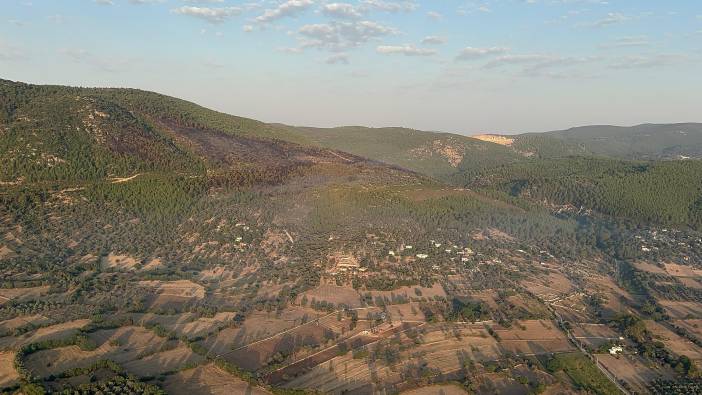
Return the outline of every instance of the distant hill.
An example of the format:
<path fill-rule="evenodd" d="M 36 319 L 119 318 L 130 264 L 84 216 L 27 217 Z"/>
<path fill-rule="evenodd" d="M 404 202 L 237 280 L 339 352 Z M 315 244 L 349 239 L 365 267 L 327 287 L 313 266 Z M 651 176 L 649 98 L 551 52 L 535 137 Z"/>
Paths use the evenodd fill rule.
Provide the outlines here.
<path fill-rule="evenodd" d="M 489 134 L 473 136 L 475 138 L 500 144 L 520 152 L 538 155 L 544 158 L 549 158 L 573 155 L 593 155 L 633 160 L 686 159 L 702 159 L 702 123 L 680 123 L 678 124 L 646 124 L 629 127 L 598 125 L 578 127 L 558 131 L 512 135 Z"/>
<path fill-rule="evenodd" d="M 570 206 L 574 209 L 590 209 L 614 217 L 625 218 L 640 223 L 653 223 L 702 228 L 702 161 L 691 160 L 683 161 L 632 161 L 594 157 L 570 157 L 515 163 L 487 170 L 473 179 L 463 179 L 469 187 L 483 191 L 496 190 L 506 195 L 539 203 L 549 207 Z"/>
<path fill-rule="evenodd" d="M 370 128 L 355 126 L 349 126 L 329 129 L 301 127 L 294 129 L 310 141 L 320 146 L 339 150 L 396 165 L 421 173 L 444 179 L 460 171 L 482 169 L 525 159 L 523 154 L 502 145 L 456 134 L 428 132 L 404 128 Z"/>
<path fill-rule="evenodd" d="M 629 127 L 605 126 L 586 126 L 545 133 L 545 135 L 561 140 L 570 144 L 577 145 L 594 154 L 629 159 L 669 159 L 702 158 L 702 123 L 681 123 L 679 124 L 646 124 Z"/>

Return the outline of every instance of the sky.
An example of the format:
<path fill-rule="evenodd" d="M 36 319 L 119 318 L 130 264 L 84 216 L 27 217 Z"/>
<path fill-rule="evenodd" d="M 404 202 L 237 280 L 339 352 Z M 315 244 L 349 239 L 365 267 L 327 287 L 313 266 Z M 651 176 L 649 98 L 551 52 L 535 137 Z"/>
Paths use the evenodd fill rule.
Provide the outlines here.
<path fill-rule="evenodd" d="M 142 88 L 186 99 L 216 110 L 265 121 L 308 126 L 398 126 L 466 134 L 545 131 L 592 124 L 632 125 L 641 123 L 702 122 L 702 0 L 690 0 L 324 0 L 0 0 L 0 78 L 31 83 Z"/>

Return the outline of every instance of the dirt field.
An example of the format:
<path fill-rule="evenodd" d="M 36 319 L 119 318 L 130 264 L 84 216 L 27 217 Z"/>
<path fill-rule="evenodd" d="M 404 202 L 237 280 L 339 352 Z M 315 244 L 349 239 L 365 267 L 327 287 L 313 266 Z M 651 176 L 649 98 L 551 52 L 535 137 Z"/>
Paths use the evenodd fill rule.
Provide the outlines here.
<path fill-rule="evenodd" d="M 117 255 L 113 253 L 109 253 L 108 256 L 104 257 L 101 262 L 101 266 L 105 269 L 111 269 L 121 271 L 132 271 L 137 269 L 135 268 L 139 265 L 139 261 L 135 258 L 127 255 Z"/>
<path fill-rule="evenodd" d="M 476 395 L 489 395 L 498 394 L 521 395 L 528 395 L 529 393 L 528 389 L 523 385 L 519 383 L 513 378 L 498 374 L 491 373 L 493 374 L 485 374 L 481 376 L 475 392 Z"/>
<path fill-rule="evenodd" d="M 603 308 L 603 312 L 604 318 L 611 318 L 622 312 L 630 311 L 630 308 L 626 305 L 634 303 L 634 297 L 624 290 L 620 288 L 617 284 L 608 277 L 600 276 L 592 276 L 591 281 L 592 288 L 591 291 L 599 293 L 606 298 Z"/>
<path fill-rule="evenodd" d="M 700 282 L 700 277 L 696 278 L 678 277 L 678 281 L 679 281 L 685 286 L 689 288 L 696 289 L 702 289 L 702 282 Z"/>
<path fill-rule="evenodd" d="M 204 287 L 189 280 L 167 281 L 140 281 L 139 286 L 152 290 L 154 294 L 147 303 L 152 308 L 161 308 L 174 307 L 190 301 L 203 299 L 205 295 L 205 291 Z"/>
<path fill-rule="evenodd" d="M 15 353 L 11 352 L 6 352 L 2 351 L 0 354 L 0 389 L 11 386 L 17 383 L 19 376 L 15 370 L 13 365 Z"/>
<path fill-rule="evenodd" d="M 702 303 L 693 302 L 662 300 L 658 300 L 659 303 L 671 317 L 673 319 L 698 319 L 702 318 Z"/>
<path fill-rule="evenodd" d="M 573 351 L 574 347 L 569 343 L 564 333 L 559 330 L 554 322 L 543 320 L 533 320 L 529 321 L 522 321 L 508 329 L 497 326 L 493 327 L 494 331 L 500 336 L 500 347 L 507 351 L 526 355 L 541 354 L 553 352 L 560 352 Z"/>
<path fill-rule="evenodd" d="M 8 247 L 4 245 L 0 245 L 0 260 L 14 256 L 14 251 L 12 250 Z"/>
<path fill-rule="evenodd" d="M 313 299 L 319 301 L 324 301 L 336 304 L 344 304 L 353 308 L 360 307 L 361 305 L 360 295 L 357 291 L 350 287 L 342 287 L 330 284 L 323 284 L 315 288 L 304 293 L 298 297 L 297 302 L 299 304 L 304 295 L 310 303 Z"/>
<path fill-rule="evenodd" d="M 601 355 L 596 355 L 597 360 L 611 373 L 618 379 L 627 382 L 632 388 L 641 393 L 647 393 L 648 384 L 653 380 L 661 376 L 665 376 L 665 372 L 655 371 L 645 365 L 639 357 L 628 355 L 621 355 L 617 357 L 606 354 Z"/>
<path fill-rule="evenodd" d="M 270 393 L 257 387 L 252 387 L 247 383 L 223 371 L 211 364 L 191 369 L 182 371 L 168 377 L 163 384 L 163 388 L 168 394 L 177 395 L 189 395 L 200 394 L 223 395 L 243 394 L 250 395 L 270 395 Z"/>
<path fill-rule="evenodd" d="M 422 297 L 429 299 L 431 299 L 437 296 L 445 297 L 446 293 L 441 284 L 435 283 L 431 288 L 427 288 L 419 286 L 407 287 L 402 287 L 392 291 L 369 291 L 374 299 L 376 296 L 385 297 L 392 300 L 392 296 L 403 296 L 408 299 Z M 419 289 L 421 296 L 416 295 L 415 289 Z"/>
<path fill-rule="evenodd" d="M 607 325 L 599 324 L 578 323 L 573 325 L 573 335 L 581 342 L 593 348 L 597 348 L 611 340 L 619 340 L 620 335 Z"/>
<path fill-rule="evenodd" d="M 141 269 L 141 271 L 150 271 L 159 269 L 165 266 L 160 258 L 154 258 L 147 262 Z"/>
<path fill-rule="evenodd" d="M 49 286 L 40 286 L 42 287 L 18 288 L 0 288 L 0 306 L 10 300 L 23 301 L 25 300 L 37 298 L 49 292 Z"/>
<path fill-rule="evenodd" d="M 48 318 L 41 315 L 34 315 L 30 316 L 22 316 L 18 317 L 8 320 L 0 322 L 0 333 L 6 332 L 10 332 L 17 328 L 23 327 L 30 324 L 37 325 L 45 324 L 51 321 Z"/>
<path fill-rule="evenodd" d="M 573 287 L 570 281 L 563 274 L 556 272 L 550 272 L 546 277 L 532 278 L 528 280 L 523 280 L 522 283 L 527 290 L 538 297 L 547 301 L 555 300 L 561 296 L 569 293 L 573 291 Z"/>
<path fill-rule="evenodd" d="M 156 324 L 161 325 L 167 329 L 175 332 L 179 336 L 186 336 L 190 338 L 205 336 L 216 331 L 218 327 L 225 326 L 232 321 L 236 314 L 232 312 L 217 313 L 214 317 L 204 317 L 198 318 L 196 314 L 187 313 L 172 315 L 144 314 L 135 316 L 135 321 L 141 325 Z"/>
<path fill-rule="evenodd" d="M 205 358 L 193 352 L 187 346 L 182 346 L 171 350 L 161 352 L 128 362 L 122 365 L 127 371 L 138 376 L 155 376 L 162 373 L 172 371 L 176 371 L 186 366 L 201 363 Z"/>
<path fill-rule="evenodd" d="M 228 352 L 233 348 L 240 347 L 258 340 L 263 339 L 290 329 L 306 321 L 311 321 L 326 314 L 309 309 L 292 307 L 285 310 L 281 316 L 277 317 L 275 313 L 257 312 L 248 317 L 240 328 L 228 328 L 221 331 L 215 336 L 211 336 L 201 343 L 202 345 L 214 354 L 220 354 Z"/>
<path fill-rule="evenodd" d="M 691 319 L 689 320 L 677 320 L 673 321 L 674 324 L 681 327 L 686 329 L 690 333 L 696 336 L 702 340 L 702 319 Z"/>
<path fill-rule="evenodd" d="M 469 393 L 458 385 L 448 385 L 434 385 L 407 391 L 400 393 L 403 395 L 465 395 Z"/>
<path fill-rule="evenodd" d="M 345 390 L 358 393 L 369 393 L 371 384 L 377 378 L 384 382 L 392 383 L 401 381 L 399 374 L 404 365 L 416 364 L 423 360 L 429 369 L 437 369 L 443 372 L 454 372 L 461 368 L 461 357 L 477 361 L 492 361 L 500 358 L 502 351 L 499 345 L 485 330 L 483 325 L 461 324 L 454 325 L 438 324 L 418 324 L 414 329 L 422 333 L 421 342 L 417 343 L 407 336 L 407 332 L 397 332 L 397 328 L 390 331 L 388 336 L 382 335 L 381 337 L 399 342 L 406 346 L 406 350 L 401 352 L 394 366 L 388 366 L 381 358 L 372 363 L 365 357 L 354 358 L 352 352 L 343 355 L 339 355 L 320 363 L 285 385 L 290 388 L 304 388 L 317 389 L 326 393 L 340 393 Z M 377 343 L 367 347 L 376 347 Z"/>
<path fill-rule="evenodd" d="M 88 366 L 101 359 L 110 359 L 120 364 L 141 358 L 141 356 L 156 352 L 166 344 L 166 340 L 157 336 L 152 332 L 140 327 L 123 327 L 118 329 L 98 331 L 89 335 L 98 347 L 92 351 L 84 351 L 76 346 L 65 347 L 41 351 L 30 355 L 26 361 L 26 366 L 36 374 L 42 376 L 60 373 L 72 368 Z"/>
<path fill-rule="evenodd" d="M 668 274 L 675 277 L 689 277 L 694 278 L 699 276 L 696 271 L 692 267 L 680 265 L 672 263 L 664 263 L 665 269 Z"/>
<path fill-rule="evenodd" d="M 633 264 L 633 265 L 636 269 L 650 273 L 659 274 L 668 274 L 665 269 L 651 263 L 642 261 L 638 261 Z"/>
<path fill-rule="evenodd" d="M 16 349 L 23 345 L 46 340 L 66 338 L 76 333 L 78 329 L 83 327 L 91 321 L 87 319 L 80 319 L 82 320 L 77 320 L 41 328 L 34 332 L 31 332 L 20 337 L 6 337 L 0 338 L 0 349 Z"/>
<path fill-rule="evenodd" d="M 647 329 L 658 339 L 663 342 L 669 350 L 678 355 L 684 355 L 695 361 L 699 361 L 702 360 L 702 349 L 690 341 L 681 337 L 664 326 L 652 320 L 645 321 Z"/>

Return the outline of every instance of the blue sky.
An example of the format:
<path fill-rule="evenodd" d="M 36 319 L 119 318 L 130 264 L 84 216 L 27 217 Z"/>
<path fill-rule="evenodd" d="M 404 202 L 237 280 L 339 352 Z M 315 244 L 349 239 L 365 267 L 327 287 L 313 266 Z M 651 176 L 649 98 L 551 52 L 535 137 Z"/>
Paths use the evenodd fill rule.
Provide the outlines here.
<path fill-rule="evenodd" d="M 221 111 L 271 122 L 317 126 L 363 125 L 370 126 L 401 126 L 461 133 L 543 131 L 587 124 L 629 125 L 638 123 L 702 121 L 702 3 L 698 0 L 488 0 L 476 1 L 454 0 L 257 0 L 3 0 L 0 6 L 0 78 L 39 83 L 142 88 L 184 98 Z"/>

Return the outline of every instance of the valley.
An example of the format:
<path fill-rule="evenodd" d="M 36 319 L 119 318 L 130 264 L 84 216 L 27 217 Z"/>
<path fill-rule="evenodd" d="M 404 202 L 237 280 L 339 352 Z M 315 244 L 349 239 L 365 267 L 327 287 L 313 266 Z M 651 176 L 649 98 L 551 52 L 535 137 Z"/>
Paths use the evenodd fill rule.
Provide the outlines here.
<path fill-rule="evenodd" d="M 599 394 L 694 393 L 699 390 L 702 351 L 702 168 L 697 160 L 673 158 L 697 155 L 650 140 L 644 148 L 605 150 L 593 142 L 610 131 L 601 128 L 575 137 L 569 132 L 475 138 L 397 128 L 379 129 L 352 127 L 325 129 L 269 124 L 216 112 L 178 99 L 138 90 L 37 86 L 0 79 L 0 392 L 31 394 L 48 393 L 299 394 Z M 685 137 L 698 138 L 702 132 L 688 124 Z M 611 139 L 627 140 L 620 131 Z"/>

